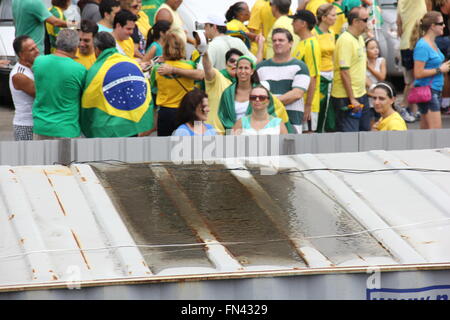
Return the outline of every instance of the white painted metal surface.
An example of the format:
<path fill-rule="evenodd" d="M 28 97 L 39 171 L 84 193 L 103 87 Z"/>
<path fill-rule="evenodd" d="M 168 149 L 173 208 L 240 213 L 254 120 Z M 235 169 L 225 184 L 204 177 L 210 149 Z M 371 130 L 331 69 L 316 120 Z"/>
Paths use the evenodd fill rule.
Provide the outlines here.
<path fill-rule="evenodd" d="M 381 270 L 413 264 L 436 269 L 439 263 L 450 263 L 450 200 L 450 149 L 405 151 L 375 151 L 355 153 L 304 155 L 240 159 L 228 159 L 220 164 L 248 192 L 249 197 L 279 231 L 284 228 L 276 218 L 284 213 L 279 201 L 273 197 L 265 184 L 272 179 L 270 175 L 261 180 L 254 171 L 232 170 L 245 167 L 254 169 L 255 165 L 263 163 L 262 172 L 269 174 L 277 170 L 298 170 L 288 174 L 290 185 L 293 228 L 309 219 L 301 209 L 296 197 L 305 187 L 304 181 L 316 187 L 323 198 L 315 196 L 303 206 L 321 207 L 320 199 L 334 204 L 334 213 L 338 219 L 349 216 L 362 231 L 352 233 L 326 234 L 311 227 L 311 234 L 303 234 L 294 229 L 289 240 L 293 249 L 305 261 L 305 268 L 285 263 L 245 264 L 233 254 L 229 243 L 220 242 L 220 234 L 213 233 L 214 227 L 188 197 L 185 188 L 167 168 L 148 165 L 158 182 L 172 187 L 168 197 L 179 203 L 180 215 L 199 240 L 198 244 L 178 244 L 177 250 L 188 250 L 192 245 L 203 246 L 211 267 L 172 265 L 157 272 L 150 267 L 152 258 L 143 255 L 143 248 L 154 244 L 136 243 L 134 231 L 124 222 L 119 209 L 89 164 L 74 164 L 70 166 L 0 166 L 0 289 L 27 287 L 40 287 L 78 283 L 98 284 L 115 281 L 183 279 L 196 276 L 244 278 L 248 275 L 305 272 L 331 273 L 342 272 L 342 268 L 357 267 L 365 268 L 376 266 Z M 336 243 L 360 235 L 369 235 L 379 247 L 374 251 L 387 253 L 370 255 L 370 251 L 358 252 L 358 248 L 347 252 Z M 338 260 L 332 253 L 335 240 L 337 251 L 344 250 Z M 364 174 L 333 169 L 373 170 Z M 317 244 L 323 239 L 327 240 L 329 248 Z M 435 171 L 407 170 L 403 169 L 430 169 Z M 289 186 L 278 185 L 280 191 Z M 328 221 L 318 221 L 325 226 Z"/>

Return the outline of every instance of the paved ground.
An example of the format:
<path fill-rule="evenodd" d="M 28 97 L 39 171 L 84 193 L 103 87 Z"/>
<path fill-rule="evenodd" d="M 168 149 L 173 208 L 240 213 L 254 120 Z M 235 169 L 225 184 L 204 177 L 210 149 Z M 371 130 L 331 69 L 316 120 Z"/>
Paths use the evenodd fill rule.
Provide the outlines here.
<path fill-rule="evenodd" d="M 0 141 L 13 141 L 12 126 L 12 121 L 14 114 L 14 109 L 8 106 L 0 105 Z M 443 128 L 450 128 L 450 116 L 443 116 Z M 411 124 L 407 124 L 409 130 L 419 129 L 419 121 Z"/>

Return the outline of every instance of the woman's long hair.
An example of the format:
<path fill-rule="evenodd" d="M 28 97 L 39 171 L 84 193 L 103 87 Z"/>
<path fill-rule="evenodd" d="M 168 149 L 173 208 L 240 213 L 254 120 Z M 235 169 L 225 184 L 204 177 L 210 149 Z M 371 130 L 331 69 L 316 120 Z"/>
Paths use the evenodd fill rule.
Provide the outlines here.
<path fill-rule="evenodd" d="M 176 125 L 177 127 L 183 124 L 188 123 L 192 125 L 198 120 L 195 114 L 197 106 L 203 102 L 203 99 L 209 96 L 203 91 L 195 87 L 193 90 L 185 94 L 180 103 L 179 107 L 177 111 L 176 120 Z"/>
<path fill-rule="evenodd" d="M 149 29 L 147 37 L 147 44 L 146 51 L 148 48 L 153 42 L 158 41 L 161 37 L 161 32 L 166 32 L 170 29 L 171 25 L 172 24 L 168 21 L 164 20 L 159 20 L 154 24 L 152 28 Z"/>
<path fill-rule="evenodd" d="M 410 49 L 413 51 L 419 39 L 425 35 L 427 31 L 431 28 L 432 24 L 437 22 L 440 17 L 442 18 L 442 14 L 440 12 L 434 11 L 430 11 L 425 14 L 421 20 L 417 21 L 413 29 L 410 40 Z"/>

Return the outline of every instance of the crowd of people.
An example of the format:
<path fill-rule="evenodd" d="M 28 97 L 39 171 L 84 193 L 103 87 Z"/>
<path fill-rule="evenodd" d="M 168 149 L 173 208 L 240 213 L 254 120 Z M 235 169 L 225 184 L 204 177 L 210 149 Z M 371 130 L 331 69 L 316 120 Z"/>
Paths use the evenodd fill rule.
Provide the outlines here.
<path fill-rule="evenodd" d="M 67 21 L 64 12 L 73 0 L 53 0 L 50 8 L 35 0 L 13 0 L 13 13 L 16 29 L 16 37 L 13 44 L 18 60 L 10 75 L 10 87 L 16 111 L 13 122 L 15 140 L 105 137 L 129 137 L 146 136 L 156 132 L 158 136 L 180 136 L 231 134 L 238 135 L 407 130 L 406 122 L 412 122 L 419 118 L 422 130 L 442 128 L 441 109 L 450 96 L 448 85 L 450 42 L 447 25 L 450 0 L 398 0 L 398 26 L 405 85 L 403 101 L 396 101 L 396 89 L 387 80 L 387 63 L 380 55 L 380 47 L 374 32 L 380 22 L 380 9 L 376 0 L 299 0 L 296 12 L 291 12 L 291 0 L 256 0 L 251 9 L 245 1 L 235 2 L 225 13 L 210 13 L 203 22 L 204 28 L 189 35 L 178 9 L 184 0 L 79 0 L 81 22 Z M 188 44 L 196 49 L 187 57 Z"/>

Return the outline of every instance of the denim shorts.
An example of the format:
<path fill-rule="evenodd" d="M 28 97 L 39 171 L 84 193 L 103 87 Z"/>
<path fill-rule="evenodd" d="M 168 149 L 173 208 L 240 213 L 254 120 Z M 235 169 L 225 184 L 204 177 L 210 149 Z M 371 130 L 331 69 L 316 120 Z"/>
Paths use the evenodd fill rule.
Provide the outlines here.
<path fill-rule="evenodd" d="M 429 102 L 423 103 L 418 103 L 418 106 L 421 114 L 425 114 L 429 111 L 438 112 L 440 112 L 441 108 L 441 97 L 442 93 L 443 92 L 432 89 L 432 98 Z"/>

